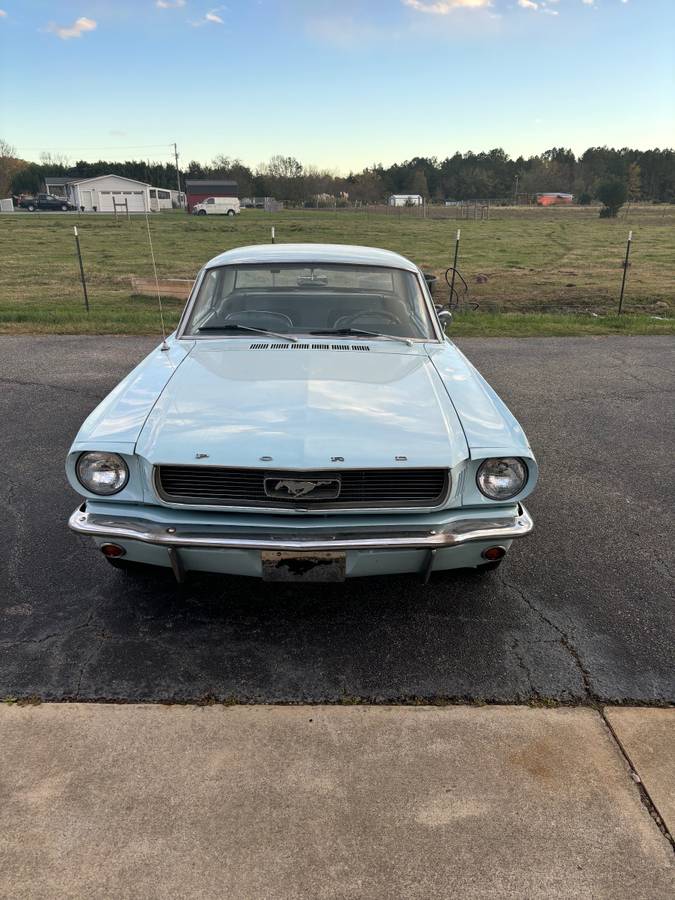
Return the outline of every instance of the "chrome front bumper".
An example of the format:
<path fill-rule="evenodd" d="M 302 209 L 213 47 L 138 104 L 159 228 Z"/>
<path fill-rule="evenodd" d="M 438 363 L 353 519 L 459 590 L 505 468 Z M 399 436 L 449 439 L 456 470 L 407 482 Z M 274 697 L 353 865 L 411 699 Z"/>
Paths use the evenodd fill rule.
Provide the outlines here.
<path fill-rule="evenodd" d="M 71 516 L 68 525 L 74 532 L 94 538 L 122 541 L 134 541 L 171 548 L 268 550 L 291 551 L 310 551 L 424 549 L 435 550 L 478 541 L 504 542 L 526 536 L 533 530 L 533 520 L 525 508 L 519 503 L 516 514 L 499 515 L 499 509 L 489 516 L 457 518 L 431 529 L 428 525 L 418 528 L 389 526 L 373 524 L 348 531 L 336 530 L 329 534 L 281 529 L 274 534 L 262 529 L 249 532 L 239 528 L 235 531 L 220 530 L 217 526 L 168 525 L 145 519 L 89 513 L 84 502 Z"/>

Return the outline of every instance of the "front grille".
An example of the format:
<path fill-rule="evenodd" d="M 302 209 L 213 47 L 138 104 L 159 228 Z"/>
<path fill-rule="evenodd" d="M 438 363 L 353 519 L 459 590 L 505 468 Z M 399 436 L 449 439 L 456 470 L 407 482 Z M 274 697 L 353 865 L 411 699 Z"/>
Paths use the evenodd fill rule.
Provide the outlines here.
<path fill-rule="evenodd" d="M 298 472 L 294 470 L 274 471 L 259 469 L 240 469 L 210 466 L 159 465 L 155 470 L 155 482 L 159 496 L 167 502 L 195 505 L 300 509 L 404 508 L 435 507 L 442 503 L 449 491 L 449 472 L 444 469 L 362 469 Z M 309 494 L 292 499 L 269 497 L 264 484 L 277 480 L 294 482 L 339 480 L 339 492 L 337 498 L 312 500 Z M 321 497 L 322 491 L 317 489 L 317 498 Z"/>

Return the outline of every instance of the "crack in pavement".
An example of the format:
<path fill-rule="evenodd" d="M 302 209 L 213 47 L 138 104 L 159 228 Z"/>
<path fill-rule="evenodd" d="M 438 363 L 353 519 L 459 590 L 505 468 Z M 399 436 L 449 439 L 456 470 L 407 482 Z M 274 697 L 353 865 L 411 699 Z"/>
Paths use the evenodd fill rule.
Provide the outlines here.
<path fill-rule="evenodd" d="M 526 676 L 529 687 L 529 691 L 530 697 L 537 696 L 538 692 L 535 688 L 533 683 L 531 671 L 527 665 L 524 654 L 522 652 L 518 639 L 514 637 L 512 641 L 511 648 L 520 668 Z"/>
<path fill-rule="evenodd" d="M 82 662 L 80 667 L 74 696 L 76 700 L 79 699 L 83 679 L 85 671 L 99 652 L 104 641 L 110 637 L 102 628 L 97 636 L 97 640 L 92 647 L 90 651 Z"/>
<path fill-rule="evenodd" d="M 630 394 L 611 395 L 607 394 L 597 395 L 591 395 L 568 397 L 556 397 L 556 403 L 572 403 L 577 402 L 581 403 L 598 402 L 640 400 L 646 396 L 658 396 L 675 393 L 675 389 L 667 389 L 663 388 L 658 390 L 634 392 Z"/>
<path fill-rule="evenodd" d="M 652 551 L 652 556 L 654 561 L 654 565 L 660 570 L 662 575 L 663 575 L 671 580 L 675 580 L 675 574 L 671 571 L 669 563 L 664 559 L 656 555 L 656 551 Z"/>
<path fill-rule="evenodd" d="M 19 487 L 8 480 L 4 508 L 15 520 L 14 532 L 16 537 L 10 544 L 7 560 L 6 570 L 10 580 L 14 585 L 19 598 L 30 594 L 29 588 L 24 584 L 20 574 L 20 547 L 25 540 L 27 531 L 26 518 L 16 501 L 14 496 Z"/>
<path fill-rule="evenodd" d="M 651 387 L 661 390 L 660 386 L 653 383 L 642 375 L 637 375 L 630 371 L 628 367 L 629 363 L 625 360 L 621 360 L 612 354 L 608 354 L 608 358 L 613 360 L 618 364 L 614 367 L 609 367 L 619 370 L 624 375 L 641 384 L 645 384 Z M 638 365 L 642 365 L 641 361 Z"/>
<path fill-rule="evenodd" d="M 85 389 L 71 387 L 63 385 L 58 385 L 51 383 L 35 381 L 26 381 L 18 379 L 13 379 L 0 377 L 0 384 L 27 386 L 33 386 L 47 388 L 58 391 L 73 393 L 79 396 L 90 396 L 100 401 L 104 398 L 105 393 L 89 391 Z"/>
<path fill-rule="evenodd" d="M 54 639 L 64 637 L 68 637 L 76 632 L 93 626 L 91 620 L 93 616 L 91 613 L 89 618 L 86 622 L 78 624 L 60 631 L 50 633 L 38 638 L 29 638 L 4 641 L 0 641 L 0 649 L 11 649 L 18 646 L 29 645 L 39 645 Z"/>
<path fill-rule="evenodd" d="M 98 594 L 98 601 L 90 610 L 85 621 L 76 624 L 59 631 L 52 632 L 39 638 L 31 638 L 0 641 L 0 649 L 11 649 L 16 646 L 31 645 L 39 645 L 54 639 L 64 637 L 68 637 L 81 630 L 94 627 L 94 619 L 97 615 L 100 608 L 107 600 Z"/>
<path fill-rule="evenodd" d="M 606 714 L 606 707 L 601 707 L 598 711 L 608 731 L 610 738 L 616 745 L 627 765 L 633 782 L 638 791 L 641 802 L 646 808 L 649 814 L 675 853 L 675 842 L 650 794 L 643 781 L 627 750 Z"/>
<path fill-rule="evenodd" d="M 574 647 L 565 631 L 549 618 L 527 595 L 523 590 L 502 576 L 499 580 L 505 588 L 521 599 L 532 612 L 543 622 L 555 631 L 560 636 L 557 643 L 562 646 L 574 662 L 576 668 L 579 674 L 586 699 L 591 700 L 597 699 L 591 683 L 591 674 L 584 665 L 578 650 Z"/>

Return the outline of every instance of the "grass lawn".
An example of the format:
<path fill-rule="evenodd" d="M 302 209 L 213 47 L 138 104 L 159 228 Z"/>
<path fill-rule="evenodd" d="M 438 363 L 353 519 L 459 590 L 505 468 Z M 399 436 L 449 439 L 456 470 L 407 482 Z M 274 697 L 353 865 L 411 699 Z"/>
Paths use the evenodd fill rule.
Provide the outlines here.
<path fill-rule="evenodd" d="M 457 221 L 452 218 L 424 219 L 416 215 L 355 212 L 284 211 L 274 214 L 247 210 L 237 217 L 193 217 L 176 211 L 153 215 L 150 220 L 159 276 L 192 279 L 203 262 L 219 252 L 243 244 L 268 242 L 271 225 L 275 225 L 277 241 L 352 243 L 385 247 L 402 253 L 440 277 L 436 297 L 439 303 L 446 297 L 441 276 L 452 260 L 457 226 L 462 232 L 459 268 L 469 284 L 469 303 L 478 304 L 478 310 L 457 313 L 451 332 L 457 335 L 540 335 L 675 332 L 675 207 L 644 206 L 634 207 L 616 221 L 599 220 L 595 208 L 494 210 L 490 221 Z M 111 215 L 15 214 L 0 216 L 0 332 L 87 333 L 158 333 L 157 298 L 133 295 L 130 277 L 153 275 L 144 217 L 116 221 Z M 614 316 L 620 286 L 625 241 L 629 227 L 634 235 L 624 308 L 628 315 Z M 72 226 L 78 223 L 91 304 L 89 316 L 84 311 Z M 168 327 L 176 323 L 183 301 L 168 298 L 163 302 Z M 475 282 L 478 275 L 488 277 L 484 283 Z"/>

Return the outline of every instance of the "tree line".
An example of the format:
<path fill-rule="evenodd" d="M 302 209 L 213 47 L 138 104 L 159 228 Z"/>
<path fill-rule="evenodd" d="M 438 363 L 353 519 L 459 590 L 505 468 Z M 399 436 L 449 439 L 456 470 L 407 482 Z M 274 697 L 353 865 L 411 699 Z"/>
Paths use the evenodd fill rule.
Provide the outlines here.
<path fill-rule="evenodd" d="M 607 182 L 622 183 L 628 200 L 675 202 L 675 149 L 637 150 L 626 148 L 591 147 L 578 157 L 568 148 L 553 148 L 534 156 L 511 158 L 502 148 L 478 153 L 456 153 L 441 160 L 435 157 L 418 157 L 388 166 L 376 164 L 345 176 L 303 164 L 295 158 L 277 155 L 253 168 L 234 158 L 219 154 L 208 164 L 192 160 L 180 170 L 181 185 L 189 178 L 226 178 L 237 180 L 240 197 L 272 196 L 291 204 L 382 203 L 393 193 L 421 194 L 427 201 L 522 198 L 549 191 L 572 193 L 582 203 L 598 198 Z M 79 160 L 73 164 L 65 157 L 43 154 L 39 163 L 18 160 L 10 145 L 0 140 L 0 195 L 39 191 L 45 175 L 63 175 L 83 178 L 112 173 L 147 182 L 156 187 L 176 189 L 177 174 L 174 164 L 133 160 L 122 162 Z"/>

